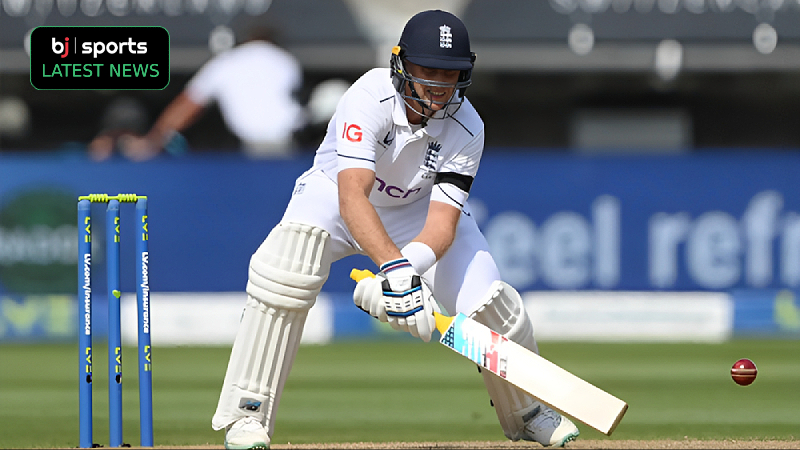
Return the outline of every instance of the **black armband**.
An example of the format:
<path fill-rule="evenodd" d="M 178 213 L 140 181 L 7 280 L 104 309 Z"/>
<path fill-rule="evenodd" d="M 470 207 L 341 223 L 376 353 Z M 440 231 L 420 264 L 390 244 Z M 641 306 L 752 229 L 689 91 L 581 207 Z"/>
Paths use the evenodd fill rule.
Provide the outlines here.
<path fill-rule="evenodd" d="M 438 184 L 445 183 L 450 184 L 467 193 L 469 193 L 474 177 L 456 173 L 448 172 L 441 173 L 437 173 L 433 184 Z"/>

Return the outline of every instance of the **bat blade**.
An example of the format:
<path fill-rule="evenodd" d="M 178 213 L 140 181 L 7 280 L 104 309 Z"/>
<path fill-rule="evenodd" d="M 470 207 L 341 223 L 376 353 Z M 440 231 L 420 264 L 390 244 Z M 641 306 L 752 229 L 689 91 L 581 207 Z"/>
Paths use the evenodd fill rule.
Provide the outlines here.
<path fill-rule="evenodd" d="M 512 341 L 461 313 L 453 317 L 448 327 L 442 332 L 441 343 L 451 349 L 557 410 L 607 435 L 611 435 L 627 410 L 628 405 L 619 399 Z"/>
<path fill-rule="evenodd" d="M 619 399 L 501 335 L 461 313 L 451 317 L 434 312 L 437 330 L 441 333 L 440 343 L 462 355 L 553 408 L 605 434 L 610 436 L 621 420 L 629 405 Z M 364 278 L 375 276 L 368 270 L 352 269 L 350 277 L 357 282 Z"/>

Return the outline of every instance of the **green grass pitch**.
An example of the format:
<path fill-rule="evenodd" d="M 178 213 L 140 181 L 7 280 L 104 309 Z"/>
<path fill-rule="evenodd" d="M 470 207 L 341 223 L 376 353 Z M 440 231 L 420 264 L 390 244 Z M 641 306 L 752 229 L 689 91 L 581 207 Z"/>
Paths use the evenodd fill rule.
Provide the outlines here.
<path fill-rule="evenodd" d="M 768 439 L 791 440 L 800 436 L 800 342 L 791 340 L 735 340 L 721 344 L 662 344 L 540 343 L 542 354 L 564 368 L 627 401 L 631 408 L 611 438 L 578 423 L 585 439 Z M 274 443 L 505 440 L 474 364 L 438 344 L 403 340 L 374 342 L 339 342 L 326 346 L 302 346 L 279 407 Z M 76 447 L 78 443 L 78 352 L 77 345 L 4 345 L 0 346 L 0 448 Z M 210 429 L 210 420 L 215 408 L 229 354 L 229 348 L 203 347 L 153 348 L 154 419 L 156 445 L 189 446 L 222 445 L 223 434 Z M 124 441 L 139 446 L 136 348 L 125 348 L 123 352 L 124 378 Z M 95 442 L 108 446 L 106 347 L 94 346 Z M 754 384 L 745 388 L 734 384 L 729 375 L 730 366 L 742 356 L 754 359 L 760 372 Z"/>

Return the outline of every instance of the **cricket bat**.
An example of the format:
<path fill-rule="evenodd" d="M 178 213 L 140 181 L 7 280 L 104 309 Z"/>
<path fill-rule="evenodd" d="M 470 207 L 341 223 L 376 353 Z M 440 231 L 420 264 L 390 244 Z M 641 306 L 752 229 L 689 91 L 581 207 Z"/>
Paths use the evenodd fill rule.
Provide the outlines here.
<path fill-rule="evenodd" d="M 436 327 L 441 334 L 440 343 L 467 358 L 558 411 L 610 436 L 621 420 L 627 410 L 628 406 L 625 402 L 606 392 L 529 350 L 521 346 L 461 313 L 451 317 L 434 312 Z M 357 282 L 367 277 L 374 277 L 370 270 L 352 269 L 350 277 Z"/>

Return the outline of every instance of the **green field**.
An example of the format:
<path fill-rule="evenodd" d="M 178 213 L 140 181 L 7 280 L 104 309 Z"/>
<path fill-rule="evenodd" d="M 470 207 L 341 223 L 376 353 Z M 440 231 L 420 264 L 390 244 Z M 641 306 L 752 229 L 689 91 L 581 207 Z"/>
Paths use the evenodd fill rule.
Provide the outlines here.
<path fill-rule="evenodd" d="M 636 344 L 540 343 L 542 354 L 566 369 L 629 402 L 630 409 L 612 438 L 578 424 L 585 439 L 768 439 L 791 440 L 800 438 L 800 341 L 735 340 L 724 344 Z M 504 440 L 479 374 L 471 363 L 438 344 L 406 341 L 351 342 L 302 347 L 282 399 L 273 444 L 291 443 Z M 1 345 L 2 361 L 0 368 L 0 448 L 76 447 L 78 443 L 78 345 Z M 226 348 L 155 348 L 153 354 L 155 445 L 193 446 L 222 444 L 222 434 L 209 428 L 230 351 Z M 124 349 L 125 441 L 138 446 L 138 400 L 135 347 Z M 106 348 L 94 347 L 95 442 L 108 445 Z M 735 385 L 729 377 L 730 366 L 740 357 L 751 357 L 759 367 L 758 380 L 748 388 Z"/>

